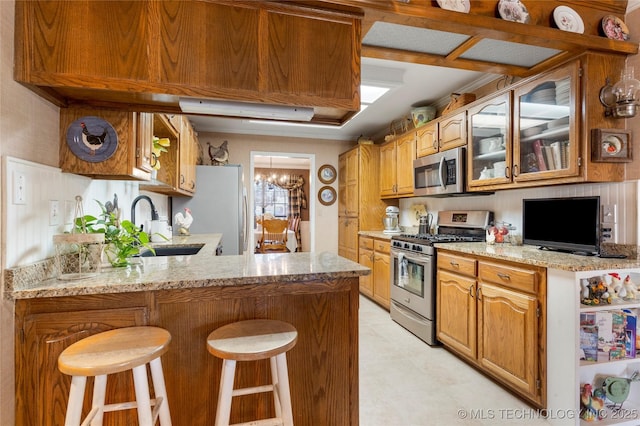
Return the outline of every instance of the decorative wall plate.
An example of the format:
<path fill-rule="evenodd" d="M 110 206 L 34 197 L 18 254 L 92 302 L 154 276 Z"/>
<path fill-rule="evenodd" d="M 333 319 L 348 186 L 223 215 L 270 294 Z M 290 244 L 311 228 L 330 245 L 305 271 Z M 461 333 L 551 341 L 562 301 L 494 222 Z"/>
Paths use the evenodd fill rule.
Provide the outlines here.
<path fill-rule="evenodd" d="M 329 164 L 325 164 L 320 167 L 318 171 L 318 177 L 321 182 L 325 184 L 330 184 L 334 182 L 337 176 L 335 168 Z"/>
<path fill-rule="evenodd" d="M 601 24 L 602 30 L 605 36 L 610 39 L 624 41 L 629 40 L 629 31 L 627 26 L 622 20 L 615 16 L 611 15 L 608 15 L 604 17 L 603 16 Z"/>
<path fill-rule="evenodd" d="M 336 200 L 336 193 L 335 189 L 329 186 L 325 186 L 319 189 L 318 198 L 321 204 L 328 206 L 333 204 Z"/>
<path fill-rule="evenodd" d="M 448 10 L 464 13 L 469 13 L 470 9 L 470 0 L 437 0 L 439 7 L 443 9 Z"/>
<path fill-rule="evenodd" d="M 501 18 L 508 21 L 523 23 L 530 23 L 530 16 L 528 11 L 524 4 L 519 1 L 521 0 L 500 0 L 498 4 L 498 11 Z"/>
<path fill-rule="evenodd" d="M 592 161 L 597 162 L 632 162 L 632 150 L 631 131 L 622 129 L 592 129 Z"/>
<path fill-rule="evenodd" d="M 558 28 L 564 31 L 579 33 L 584 33 L 584 24 L 579 14 L 572 9 L 566 6 L 559 6 L 554 9 L 553 14 L 554 21 Z"/>
<path fill-rule="evenodd" d="M 96 116 L 85 116 L 76 120 L 69 125 L 66 134 L 66 142 L 70 149 L 76 156 L 85 161 L 95 163 L 104 161 L 111 157 L 116 151 L 118 144 L 118 138 L 115 130 L 110 123 Z"/>

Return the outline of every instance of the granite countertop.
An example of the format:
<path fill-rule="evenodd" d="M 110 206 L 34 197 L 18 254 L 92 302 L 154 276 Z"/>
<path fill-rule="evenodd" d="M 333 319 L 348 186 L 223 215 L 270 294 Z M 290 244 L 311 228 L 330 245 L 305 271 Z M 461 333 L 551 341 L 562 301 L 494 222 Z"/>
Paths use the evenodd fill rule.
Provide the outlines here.
<path fill-rule="evenodd" d="M 508 244 L 489 244 L 481 242 L 473 243 L 436 243 L 434 247 L 463 253 L 489 257 L 497 259 L 544 267 L 575 272 L 612 269 L 627 269 L 640 267 L 640 259 L 614 259 L 600 258 L 596 256 L 584 256 L 553 251 L 541 250 L 536 246 L 528 245 L 519 246 Z"/>
<path fill-rule="evenodd" d="M 360 231 L 359 230 L 358 235 L 366 236 L 381 239 L 390 240 L 393 235 L 394 234 L 387 234 L 382 231 Z"/>
<path fill-rule="evenodd" d="M 335 254 L 327 252 L 313 253 L 290 253 L 256 254 L 248 252 L 243 255 L 215 256 L 215 251 L 221 240 L 221 234 L 203 234 L 184 237 L 175 236 L 171 242 L 152 244 L 157 247 L 204 244 L 200 251 L 194 255 L 152 257 L 136 258 L 134 264 L 123 268 L 103 268 L 102 272 L 94 276 L 75 280 L 61 280 L 54 278 L 43 280 L 25 279 L 19 268 L 5 269 L 5 298 L 10 300 L 32 298 L 70 296 L 80 295 L 193 288 L 213 286 L 231 286 L 252 284 L 298 282 L 317 280 L 328 280 L 347 277 L 356 277 L 370 274 L 370 269 Z"/>

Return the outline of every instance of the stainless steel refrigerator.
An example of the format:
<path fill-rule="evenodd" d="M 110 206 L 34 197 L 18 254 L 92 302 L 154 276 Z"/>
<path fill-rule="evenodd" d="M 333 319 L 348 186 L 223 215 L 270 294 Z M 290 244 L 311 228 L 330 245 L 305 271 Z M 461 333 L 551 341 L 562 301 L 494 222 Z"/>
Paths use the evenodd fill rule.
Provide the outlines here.
<path fill-rule="evenodd" d="M 216 233 L 222 233 L 222 255 L 234 255 L 243 254 L 247 245 L 247 199 L 243 179 L 242 165 L 226 165 L 224 166 L 196 166 L 196 193 L 191 197 L 172 197 L 172 216 L 179 212 L 184 212 L 184 208 L 190 208 L 193 221 L 189 229 L 191 234 Z M 174 235 L 178 230 L 174 225 Z"/>

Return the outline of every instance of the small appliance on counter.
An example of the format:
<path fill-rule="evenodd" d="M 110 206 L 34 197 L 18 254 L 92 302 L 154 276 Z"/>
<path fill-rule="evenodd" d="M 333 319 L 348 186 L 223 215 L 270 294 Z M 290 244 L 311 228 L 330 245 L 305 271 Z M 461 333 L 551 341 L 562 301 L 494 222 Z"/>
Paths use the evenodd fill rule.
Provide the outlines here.
<path fill-rule="evenodd" d="M 402 232 L 399 226 L 399 208 L 394 206 L 388 206 L 386 209 L 386 215 L 383 219 L 384 231 L 382 231 L 386 234 L 398 234 Z"/>

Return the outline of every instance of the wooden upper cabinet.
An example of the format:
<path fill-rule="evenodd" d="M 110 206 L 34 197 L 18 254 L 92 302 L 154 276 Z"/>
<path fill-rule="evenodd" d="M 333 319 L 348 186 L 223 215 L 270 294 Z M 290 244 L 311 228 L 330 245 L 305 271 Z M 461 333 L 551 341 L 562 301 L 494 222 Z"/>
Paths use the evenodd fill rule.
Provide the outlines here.
<path fill-rule="evenodd" d="M 259 50 L 260 12 L 258 8 L 238 7 L 231 4 L 213 4 L 197 1 L 163 1 L 158 3 L 160 24 L 158 65 L 160 83 L 174 87 L 214 90 L 226 88 L 243 92 L 255 92 L 259 90 L 258 78 L 259 68 Z"/>
<path fill-rule="evenodd" d="M 62 171 L 97 178 L 135 180 L 149 180 L 151 167 L 149 162 L 151 147 L 151 137 L 144 138 L 144 133 L 150 129 L 151 118 L 149 113 L 140 113 L 100 108 L 82 107 L 61 108 L 60 117 L 60 139 L 59 164 Z M 84 135 L 80 133 L 82 123 L 86 121 L 87 138 L 93 136 L 100 137 L 103 132 L 107 132 L 101 143 L 91 145 L 83 140 Z M 114 130 L 110 133 L 109 126 Z M 71 136 L 71 143 L 67 140 Z"/>
<path fill-rule="evenodd" d="M 330 9 L 330 3 L 316 9 L 289 2 L 247 1 L 222 2 L 202 1 L 43 1 L 16 1 L 16 41 L 14 78 L 61 107 L 79 101 L 96 105 L 117 105 L 123 108 L 156 112 L 179 113 L 179 99 L 184 97 L 255 102 L 260 103 L 314 107 L 314 120 L 340 124 L 360 109 L 360 51 L 361 13 Z"/>
<path fill-rule="evenodd" d="M 93 79 L 103 79 L 102 84 L 105 88 L 105 79 L 149 80 L 150 53 L 147 48 L 150 40 L 149 22 L 146 18 L 147 2 L 73 1 L 16 1 L 16 37 L 23 35 L 23 41 L 16 52 L 16 79 L 38 85 L 51 86 L 59 84 L 73 86 L 85 84 Z"/>

